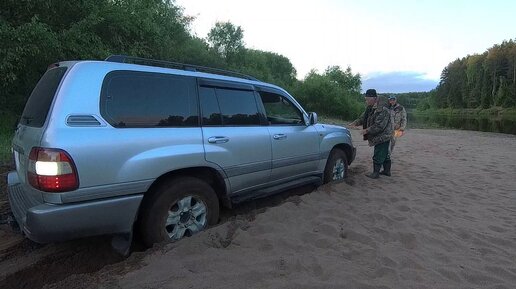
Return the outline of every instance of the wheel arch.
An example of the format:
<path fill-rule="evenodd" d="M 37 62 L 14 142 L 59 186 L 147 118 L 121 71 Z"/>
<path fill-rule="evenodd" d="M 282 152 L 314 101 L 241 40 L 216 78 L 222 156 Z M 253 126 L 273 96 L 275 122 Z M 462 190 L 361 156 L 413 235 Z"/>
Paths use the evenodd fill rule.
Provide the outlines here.
<path fill-rule="evenodd" d="M 159 187 L 163 184 L 174 178 L 187 177 L 192 177 L 197 178 L 208 183 L 214 190 L 220 203 L 224 206 L 230 206 L 231 204 L 227 194 L 228 190 L 225 180 L 222 174 L 215 169 L 210 167 L 192 167 L 188 168 L 180 169 L 168 172 L 162 175 L 155 180 L 144 194 L 139 211 L 140 211 L 152 197 Z"/>
<path fill-rule="evenodd" d="M 341 143 L 334 145 L 333 148 L 332 148 L 329 155 L 331 155 L 331 152 L 336 149 L 338 149 L 342 150 L 345 154 L 347 159 L 348 165 L 350 165 L 352 161 L 353 157 L 353 150 L 351 146 L 351 145 L 345 143 Z"/>
<path fill-rule="evenodd" d="M 144 195 L 139 207 L 136 220 L 133 224 L 133 229 L 136 233 L 137 238 L 146 246 L 150 247 L 152 244 L 163 241 L 165 237 L 161 236 L 159 222 L 163 213 L 162 209 L 170 210 L 168 206 L 169 202 L 186 190 L 196 187 L 200 195 L 204 195 L 204 199 L 207 203 L 209 208 L 213 209 L 209 215 L 207 226 L 212 225 L 218 222 L 220 205 L 226 197 L 226 188 L 224 180 L 220 174 L 214 169 L 207 167 L 197 167 L 175 170 L 164 174 L 155 180 Z"/>
<path fill-rule="evenodd" d="M 353 160 L 353 149 L 350 144 L 344 143 L 339 143 L 335 145 L 334 145 L 328 153 L 328 155 L 326 158 L 326 163 L 328 163 L 328 161 L 332 153 L 335 149 L 338 149 L 342 151 L 346 154 L 347 165 L 350 165 Z"/>

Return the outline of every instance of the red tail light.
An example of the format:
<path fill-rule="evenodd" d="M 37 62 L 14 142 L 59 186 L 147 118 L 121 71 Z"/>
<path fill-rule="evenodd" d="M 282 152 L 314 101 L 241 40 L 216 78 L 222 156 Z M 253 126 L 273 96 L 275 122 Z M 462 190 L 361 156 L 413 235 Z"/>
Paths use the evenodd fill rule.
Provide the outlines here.
<path fill-rule="evenodd" d="M 79 184 L 76 167 L 71 157 L 64 150 L 47 148 L 33 147 L 29 156 L 29 163 L 27 171 L 27 177 L 30 184 L 37 189 L 48 192 L 60 192 L 71 191 L 77 189 Z"/>

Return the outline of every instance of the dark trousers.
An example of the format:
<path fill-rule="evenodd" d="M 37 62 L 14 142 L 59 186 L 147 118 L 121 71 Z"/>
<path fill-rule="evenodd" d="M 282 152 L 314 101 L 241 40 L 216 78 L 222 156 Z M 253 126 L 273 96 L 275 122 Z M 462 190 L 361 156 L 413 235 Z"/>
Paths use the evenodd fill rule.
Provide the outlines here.
<path fill-rule="evenodd" d="M 374 148 L 373 163 L 378 165 L 382 165 L 385 161 L 390 161 L 390 149 L 389 151 L 390 145 L 390 141 L 388 141 L 375 145 Z"/>

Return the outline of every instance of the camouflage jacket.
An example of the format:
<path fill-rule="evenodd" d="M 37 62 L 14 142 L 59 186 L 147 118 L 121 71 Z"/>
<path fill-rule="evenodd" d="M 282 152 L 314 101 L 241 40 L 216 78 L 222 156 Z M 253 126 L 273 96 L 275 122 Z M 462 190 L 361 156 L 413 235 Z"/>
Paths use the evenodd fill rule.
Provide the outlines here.
<path fill-rule="evenodd" d="M 368 141 L 370 146 L 374 146 L 381 143 L 391 140 L 393 133 L 393 128 L 391 119 L 391 115 L 389 109 L 385 106 L 384 102 L 380 96 L 378 101 L 374 104 L 367 116 L 367 119 L 365 119 L 366 109 L 358 119 L 353 122 L 353 124 L 358 125 L 364 125 L 365 129 L 368 131 L 366 135 Z"/>
<path fill-rule="evenodd" d="M 392 118 L 394 129 L 395 130 L 405 130 L 407 123 L 407 116 L 406 111 L 403 106 L 398 103 L 393 107 L 389 107 L 389 108 Z"/>

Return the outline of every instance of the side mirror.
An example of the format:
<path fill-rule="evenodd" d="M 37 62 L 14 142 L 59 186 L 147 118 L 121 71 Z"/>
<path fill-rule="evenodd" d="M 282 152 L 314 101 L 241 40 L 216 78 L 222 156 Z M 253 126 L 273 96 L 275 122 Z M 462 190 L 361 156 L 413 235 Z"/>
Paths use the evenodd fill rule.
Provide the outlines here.
<path fill-rule="evenodd" d="M 310 112 L 309 115 L 309 125 L 312 125 L 317 124 L 318 120 L 317 113 L 313 112 Z"/>

